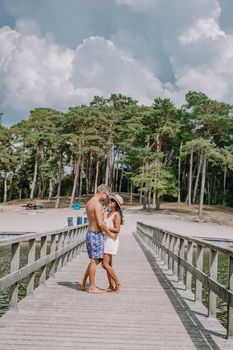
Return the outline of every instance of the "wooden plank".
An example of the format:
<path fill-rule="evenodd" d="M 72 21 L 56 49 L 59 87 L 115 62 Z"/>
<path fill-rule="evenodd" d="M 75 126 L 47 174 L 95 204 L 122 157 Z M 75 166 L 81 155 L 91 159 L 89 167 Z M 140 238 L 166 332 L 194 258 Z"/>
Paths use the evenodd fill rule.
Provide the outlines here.
<path fill-rule="evenodd" d="M 104 348 L 113 349 L 138 349 L 142 350 L 173 349 L 197 349 L 192 341 L 163 288 L 148 263 L 140 247 L 126 227 L 121 234 L 119 253 L 113 260 L 113 264 L 122 283 L 122 290 L 118 293 L 104 293 L 100 295 L 94 295 L 79 291 L 77 282 L 81 277 L 89 261 L 86 253 L 82 253 L 68 263 L 65 269 L 55 273 L 55 278 L 46 281 L 46 288 L 39 287 L 35 292 L 35 298 L 25 299 L 19 304 L 20 312 L 13 317 L 9 314 L 0 319 L 0 350 L 6 348 L 19 350 L 20 348 L 33 350 L 38 346 L 38 350 L 43 348 L 70 349 L 74 348 L 87 349 L 94 347 L 99 350 Z M 106 272 L 98 265 L 96 276 L 96 284 L 103 288 L 107 286 Z M 1 327 L 1 322 L 8 322 L 8 327 Z"/>

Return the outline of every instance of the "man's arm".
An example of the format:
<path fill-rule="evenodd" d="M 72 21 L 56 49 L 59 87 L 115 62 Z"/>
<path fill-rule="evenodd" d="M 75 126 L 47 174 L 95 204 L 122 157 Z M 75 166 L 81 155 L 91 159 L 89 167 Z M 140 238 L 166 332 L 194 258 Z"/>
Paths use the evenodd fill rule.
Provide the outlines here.
<path fill-rule="evenodd" d="M 103 213 L 101 205 L 100 204 L 95 206 L 95 212 L 97 223 L 98 226 L 101 231 L 106 233 L 107 235 L 113 239 L 117 238 L 116 237 L 116 234 L 110 231 L 106 224 L 104 222 L 103 217 Z"/>

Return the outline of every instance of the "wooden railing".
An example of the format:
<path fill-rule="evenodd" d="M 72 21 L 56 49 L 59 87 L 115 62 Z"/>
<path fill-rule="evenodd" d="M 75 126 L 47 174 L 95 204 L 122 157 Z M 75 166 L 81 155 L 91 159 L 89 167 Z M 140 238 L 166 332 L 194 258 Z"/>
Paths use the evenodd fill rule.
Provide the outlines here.
<path fill-rule="evenodd" d="M 177 234 L 139 222 L 137 224 L 137 232 L 147 245 L 154 249 L 160 260 L 171 270 L 173 274 L 177 276 L 178 280 L 184 283 L 187 290 L 192 290 L 192 277 L 196 280 L 195 293 L 195 300 L 202 303 L 202 291 L 203 287 L 207 287 L 209 292 L 208 313 L 208 317 L 216 317 L 216 306 L 217 296 L 225 302 L 228 307 L 227 314 L 227 337 L 233 337 L 233 250 L 222 247 L 216 243 L 193 237 L 189 237 Z M 225 254 L 228 258 L 228 286 L 224 286 L 217 281 L 218 263 L 218 253 Z M 205 248 L 209 253 L 209 274 L 203 273 L 203 254 Z M 194 247 L 196 251 L 196 265 L 193 264 Z"/>
<path fill-rule="evenodd" d="M 85 234 L 87 229 L 87 225 L 80 225 L 76 227 L 70 227 L 66 229 L 49 232 L 27 234 L 14 238 L 5 239 L 0 242 L 0 247 L 11 246 L 11 252 L 10 273 L 0 279 L 0 292 L 9 288 L 9 309 L 16 309 L 18 301 L 18 288 L 20 281 L 27 278 L 27 288 L 26 295 L 30 295 L 34 294 L 35 284 L 35 272 L 39 270 L 40 271 L 39 284 L 45 283 L 46 279 L 54 275 L 56 271 L 58 271 L 79 252 L 85 242 Z M 27 264 L 20 268 L 20 248 L 22 244 L 28 244 Z M 36 260 L 36 245 L 39 244 L 39 258 Z"/>

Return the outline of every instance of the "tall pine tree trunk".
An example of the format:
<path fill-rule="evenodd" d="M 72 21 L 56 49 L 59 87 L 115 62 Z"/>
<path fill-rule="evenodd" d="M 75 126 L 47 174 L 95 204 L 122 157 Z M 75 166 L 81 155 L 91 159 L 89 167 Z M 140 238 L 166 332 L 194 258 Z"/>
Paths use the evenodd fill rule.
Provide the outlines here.
<path fill-rule="evenodd" d="M 204 154 L 202 169 L 202 173 L 201 188 L 200 198 L 199 205 L 199 211 L 198 213 L 200 218 L 204 217 L 203 216 L 203 206 L 204 200 L 205 184 L 206 175 L 207 161 L 207 156 Z"/>
<path fill-rule="evenodd" d="M 6 192 L 8 192 L 7 183 L 7 171 L 5 171 L 4 174 L 4 189 L 3 202 L 7 202 L 7 197 L 8 193 Z"/>
<path fill-rule="evenodd" d="M 188 206 L 190 207 L 192 203 L 191 197 L 192 193 L 192 178 L 193 174 L 192 176 L 193 168 L 193 148 L 191 151 L 189 163 L 189 174 L 188 191 Z"/>
<path fill-rule="evenodd" d="M 59 206 L 60 200 L 61 186 L 63 171 L 63 153 L 61 153 L 59 158 L 58 167 L 58 182 L 57 193 L 57 197 L 56 201 L 55 208 L 58 208 Z"/>
<path fill-rule="evenodd" d="M 109 185 L 110 187 L 110 176 L 111 160 L 111 150 L 112 149 L 108 150 L 107 154 L 106 163 L 105 178 L 105 185 Z"/>
<path fill-rule="evenodd" d="M 115 183 L 115 190 L 114 188 L 115 192 L 118 192 L 118 184 L 119 170 L 119 164 L 120 163 L 116 162 L 116 168 Z"/>
<path fill-rule="evenodd" d="M 76 192 L 78 181 L 78 180 L 80 169 L 81 155 L 79 154 L 76 160 L 75 170 L 75 174 L 73 184 L 72 193 L 70 203 L 70 207 L 71 209 L 74 202 L 76 193 Z"/>
<path fill-rule="evenodd" d="M 200 176 L 202 166 L 202 162 L 203 160 L 202 155 L 201 155 L 199 160 L 197 173 L 195 181 L 193 196 L 193 198 L 192 202 L 195 203 L 196 203 L 197 193 L 198 187 Z"/>
<path fill-rule="evenodd" d="M 210 181 L 208 178 L 207 183 L 207 200 L 209 206 L 210 204 L 211 195 L 210 190 Z"/>
<path fill-rule="evenodd" d="M 80 180 L 79 187 L 79 201 L 81 200 L 82 192 L 83 176 L 83 165 L 84 159 L 82 156 L 81 161 L 80 175 L 79 180 Z"/>
<path fill-rule="evenodd" d="M 36 154 L 36 158 L 34 166 L 34 172 L 32 185 L 30 195 L 30 199 L 33 199 L 34 198 L 34 194 L 36 185 L 38 170 L 38 157 Z"/>
<path fill-rule="evenodd" d="M 181 141 L 180 150 L 180 151 L 178 163 L 178 203 L 182 202 L 181 201 L 181 155 L 182 143 Z"/>
<path fill-rule="evenodd" d="M 121 164 L 120 176 L 119 183 L 119 192 L 120 194 L 122 190 L 122 186 L 123 174 L 123 164 Z"/>
<path fill-rule="evenodd" d="M 156 196 L 156 210 L 160 210 L 160 197 Z"/>
<path fill-rule="evenodd" d="M 223 185 L 223 204 L 225 207 L 226 203 L 226 183 L 227 171 L 227 167 L 225 167 L 224 170 Z"/>
<path fill-rule="evenodd" d="M 151 191 L 148 191 L 148 209 L 150 212 L 151 206 Z"/>
<path fill-rule="evenodd" d="M 131 182 L 130 184 L 130 204 L 134 203 L 133 202 L 133 186 Z"/>
<path fill-rule="evenodd" d="M 140 191 L 139 200 L 139 204 L 142 205 L 142 197 L 143 199 L 142 191 Z"/>
<path fill-rule="evenodd" d="M 155 208 L 156 204 L 156 193 L 154 189 L 152 199 L 152 207 Z"/>
<path fill-rule="evenodd" d="M 112 153 L 111 151 L 112 155 L 111 159 L 110 176 L 110 180 L 112 191 L 114 191 L 115 185 L 115 164 L 116 156 L 116 152 L 113 147 L 112 149 Z"/>
<path fill-rule="evenodd" d="M 53 193 L 53 183 L 52 178 L 49 178 L 49 190 L 48 201 L 51 201 Z"/>
<path fill-rule="evenodd" d="M 96 195 L 97 191 L 98 184 L 99 170 L 99 165 L 100 163 L 98 158 L 97 157 L 96 166 L 95 179 L 94 192 Z"/>
<path fill-rule="evenodd" d="M 89 166 L 88 177 L 89 189 L 89 193 L 92 193 L 92 187 L 93 189 L 92 180 L 92 167 L 93 159 L 92 152 L 90 152 L 89 159 Z"/>

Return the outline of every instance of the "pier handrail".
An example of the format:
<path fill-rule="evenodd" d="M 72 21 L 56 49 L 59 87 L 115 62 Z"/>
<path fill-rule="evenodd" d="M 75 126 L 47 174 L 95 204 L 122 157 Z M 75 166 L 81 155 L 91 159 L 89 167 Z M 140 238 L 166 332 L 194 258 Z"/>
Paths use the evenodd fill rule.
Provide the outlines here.
<path fill-rule="evenodd" d="M 195 301 L 202 302 L 202 290 L 204 286 L 209 289 L 208 317 L 216 317 L 216 306 L 217 296 L 227 303 L 228 308 L 227 331 L 227 337 L 233 337 L 233 250 L 222 247 L 215 243 L 195 237 L 191 237 L 178 234 L 150 225 L 145 224 L 141 222 L 137 222 L 137 233 L 144 241 L 148 245 L 155 250 L 160 260 L 171 270 L 173 274 L 177 276 L 179 281 L 183 282 L 187 290 L 191 291 L 192 287 L 192 277 L 196 278 L 195 297 Z M 220 252 L 228 256 L 228 264 L 229 268 L 228 275 L 228 286 L 224 286 L 217 281 L 218 263 L 218 253 Z M 209 275 L 203 272 L 203 255 L 204 249 L 209 249 L 210 257 L 209 262 Z M 193 248 L 196 247 L 196 267 L 193 263 Z"/>
<path fill-rule="evenodd" d="M 18 290 L 19 282 L 27 278 L 27 288 L 26 295 L 33 295 L 35 287 L 35 272 L 40 270 L 39 285 L 45 283 L 47 278 L 54 276 L 55 272 L 61 270 L 61 268 L 67 264 L 67 262 L 77 255 L 85 242 L 85 235 L 88 225 L 80 225 L 58 230 L 27 234 L 16 237 L 4 239 L 0 242 L 0 247 L 9 246 L 11 247 L 10 273 L 0 279 L 0 292 L 9 288 L 9 309 L 17 309 L 18 297 Z M 20 268 L 20 246 L 22 242 L 28 244 L 27 264 Z M 39 258 L 36 260 L 36 243 L 40 242 L 39 253 Z M 46 273 L 47 266 L 49 270 L 47 275 Z M 50 239 L 50 245 L 48 248 L 48 242 Z"/>

